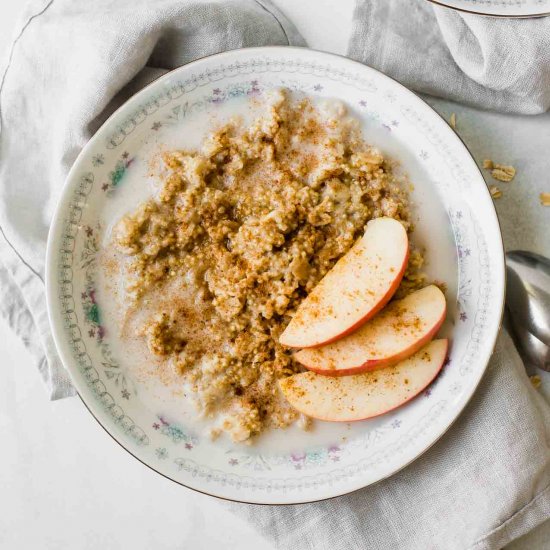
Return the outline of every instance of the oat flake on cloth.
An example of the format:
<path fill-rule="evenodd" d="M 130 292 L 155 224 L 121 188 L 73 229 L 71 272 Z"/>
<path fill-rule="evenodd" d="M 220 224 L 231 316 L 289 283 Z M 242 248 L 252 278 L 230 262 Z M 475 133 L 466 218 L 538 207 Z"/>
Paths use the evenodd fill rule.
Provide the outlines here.
<path fill-rule="evenodd" d="M 56 354 L 47 319 L 44 292 L 44 255 L 49 224 L 67 172 L 80 150 L 106 117 L 127 97 L 164 72 L 203 55 L 243 46 L 304 44 L 294 27 L 266 0 L 218 0 L 214 1 L 152 0 L 43 0 L 31 2 L 19 27 L 11 53 L 0 76 L 0 312 L 28 346 L 54 399 L 73 394 L 71 383 Z M 248 520 L 278 548 L 297 550 L 400 549 L 408 550 L 499 549 L 550 517 L 550 407 L 531 386 L 519 357 L 507 334 L 502 332 L 488 372 L 471 403 L 449 432 L 428 452 L 396 476 L 350 495 L 317 504 L 275 507 L 231 504 L 231 510 Z M 386 61 L 380 51 L 371 59 L 366 56 L 368 47 L 358 40 L 350 51 L 357 57 L 377 65 L 416 89 L 483 104 L 483 81 L 475 98 L 455 91 L 441 64 L 429 83 L 413 77 L 412 66 L 397 74 L 398 58 Z M 386 0 L 392 10 L 384 12 L 382 1 L 371 0 L 358 4 L 354 36 L 357 40 L 366 6 L 378 7 L 382 14 L 397 16 L 400 4 L 405 18 L 409 4 L 436 25 L 427 4 Z M 487 107 L 513 109 L 496 94 L 488 92 Z M 537 94 L 527 100 L 531 113 L 548 106 Z M 408 43 L 419 58 L 426 53 L 415 43 Z M 448 79 L 440 85 L 435 79 L 438 74 Z M 436 14 L 440 25 L 447 15 Z M 446 52 L 441 44 L 433 51 Z"/>

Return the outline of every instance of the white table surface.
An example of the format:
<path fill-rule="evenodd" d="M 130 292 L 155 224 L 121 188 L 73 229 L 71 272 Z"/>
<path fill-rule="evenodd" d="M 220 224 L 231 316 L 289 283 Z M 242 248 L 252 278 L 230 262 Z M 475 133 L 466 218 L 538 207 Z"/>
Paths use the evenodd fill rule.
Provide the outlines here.
<path fill-rule="evenodd" d="M 181 487 L 149 470 L 120 448 L 95 421 L 77 397 L 50 403 L 24 347 L 10 331 L 5 321 L 0 321 L 0 549 L 83 550 L 140 549 L 184 549 L 267 550 L 273 547 L 257 535 L 248 525 L 225 510 L 218 500 Z M 528 159 L 549 192 L 550 114 L 534 117 L 517 117 L 479 111 L 440 100 L 430 102 L 444 117 L 456 112 L 460 133 L 478 158 Z M 345 54 L 354 0 L 275 0 L 276 4 L 293 20 L 311 47 Z M 7 51 L 15 21 L 22 8 L 22 0 L 3 0 L 0 4 L 0 57 Z M 509 546 L 509 550 L 550 548 L 550 520 L 543 526 Z M 501 198 L 502 206 L 507 201 L 525 200 L 520 189 Z M 501 219 L 505 233 L 512 235 L 513 219 Z M 539 243 L 538 251 L 550 254 L 550 238 L 547 243 Z M 543 392 L 550 398 L 550 376 L 545 376 Z M 508 243 L 512 248 L 522 243 Z"/>

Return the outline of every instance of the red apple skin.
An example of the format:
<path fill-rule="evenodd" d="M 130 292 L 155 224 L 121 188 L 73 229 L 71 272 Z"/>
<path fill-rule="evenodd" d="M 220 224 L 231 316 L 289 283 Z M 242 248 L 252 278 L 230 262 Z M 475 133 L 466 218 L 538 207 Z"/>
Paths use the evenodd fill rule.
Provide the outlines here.
<path fill-rule="evenodd" d="M 402 279 L 407 267 L 410 252 L 407 245 L 402 264 L 397 272 L 394 279 L 386 292 L 374 306 L 366 312 L 364 316 L 351 325 L 347 327 L 341 332 L 331 337 L 313 343 L 295 342 L 297 343 L 290 342 L 285 338 L 286 328 L 278 341 L 284 346 L 293 349 L 317 348 L 336 341 L 350 334 L 374 316 L 385 307 L 395 293 Z M 368 280 L 364 282 L 368 285 Z M 406 237 L 407 241 L 408 244 L 408 237 Z"/>
<path fill-rule="evenodd" d="M 407 250 L 403 263 L 397 275 L 395 280 L 390 287 L 387 292 L 375 306 L 361 319 L 341 333 L 325 341 L 311 345 L 298 347 L 290 346 L 295 348 L 293 349 L 317 348 L 334 342 L 352 333 L 382 310 L 392 298 L 400 284 L 407 267 L 409 256 L 409 250 Z"/>
<path fill-rule="evenodd" d="M 385 295 L 381 299 L 366 315 L 342 332 L 327 340 L 317 343 L 305 346 L 291 345 L 284 343 L 285 347 L 296 349 L 317 348 L 334 342 L 352 333 L 382 310 L 394 295 L 401 282 L 407 266 L 409 257 L 409 250 L 407 250 L 403 263 L 397 275 L 395 280 L 389 288 Z"/>
<path fill-rule="evenodd" d="M 367 417 L 358 419 L 350 420 L 337 420 L 332 422 L 356 422 L 384 415 L 404 405 L 409 402 L 416 397 L 430 385 L 437 377 L 441 371 L 447 357 L 448 353 L 449 344 L 447 339 L 445 339 L 446 343 L 446 349 L 444 357 L 438 369 L 428 383 L 415 394 L 410 396 L 408 399 L 402 402 L 398 405 L 389 409 L 374 415 Z M 318 418 L 319 420 L 330 421 L 326 419 Z"/>
<path fill-rule="evenodd" d="M 342 422 L 350 423 L 362 421 L 381 416 L 399 408 L 409 402 L 416 397 L 430 385 L 437 377 L 441 371 L 442 368 L 448 355 L 449 347 L 449 341 L 445 338 L 445 348 L 445 352 L 438 368 L 434 373 L 430 380 L 414 394 L 410 395 L 407 399 L 401 402 L 397 405 L 381 412 L 366 417 L 353 419 L 345 419 L 337 420 L 326 418 L 319 416 L 311 417 L 322 421 L 343 423 Z M 306 414 L 304 411 L 298 411 Z"/>
<path fill-rule="evenodd" d="M 446 308 L 441 318 L 435 326 L 422 338 L 413 345 L 405 350 L 392 356 L 382 359 L 369 360 L 358 366 L 345 369 L 321 369 L 317 368 L 313 365 L 306 364 L 300 361 L 301 364 L 311 371 L 321 375 L 337 377 L 364 373 L 381 369 L 395 364 L 409 357 L 426 345 L 434 338 L 444 322 L 446 317 Z"/>

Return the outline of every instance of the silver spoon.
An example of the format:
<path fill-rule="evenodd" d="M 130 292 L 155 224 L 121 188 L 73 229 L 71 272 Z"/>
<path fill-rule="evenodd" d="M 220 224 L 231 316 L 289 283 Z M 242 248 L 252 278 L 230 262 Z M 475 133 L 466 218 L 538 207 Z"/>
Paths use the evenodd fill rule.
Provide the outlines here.
<path fill-rule="evenodd" d="M 508 321 L 507 325 L 526 365 L 527 370 L 529 374 L 536 374 L 532 367 L 536 367 L 550 372 L 550 347 L 543 343 L 531 333 L 520 326 L 512 323 L 508 311 Z"/>
<path fill-rule="evenodd" d="M 524 251 L 513 251 L 508 253 L 506 258 L 507 270 L 507 285 L 506 302 L 512 336 L 523 353 L 526 360 L 536 366 L 545 370 L 550 370 L 550 260 L 535 253 Z"/>

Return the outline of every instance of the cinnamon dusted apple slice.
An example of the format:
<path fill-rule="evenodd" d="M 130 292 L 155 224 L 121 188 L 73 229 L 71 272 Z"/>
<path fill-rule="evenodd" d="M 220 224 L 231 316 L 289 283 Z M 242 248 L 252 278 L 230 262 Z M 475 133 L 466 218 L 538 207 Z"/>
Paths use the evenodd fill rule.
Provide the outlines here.
<path fill-rule="evenodd" d="M 441 370 L 447 354 L 448 343 L 446 339 L 433 341 L 409 358 L 393 366 L 376 371 L 351 376 L 335 377 L 322 376 L 312 372 L 306 372 L 294 375 L 279 381 L 279 385 L 284 395 L 291 405 L 302 413 L 310 417 L 328 421 L 350 422 L 374 417 L 390 411 L 409 401 L 429 385 Z"/>
<path fill-rule="evenodd" d="M 320 346 L 334 341 L 353 331 L 383 308 L 393 295 L 401 280 L 407 264 L 409 250 L 407 233 L 401 223 L 391 218 L 384 217 L 369 221 L 364 234 L 324 277 L 300 305 L 291 321 L 280 337 L 280 343 L 288 347 L 303 348 Z"/>
<path fill-rule="evenodd" d="M 330 344 L 314 349 L 303 349 L 293 356 L 311 371 L 330 376 L 338 376 L 356 374 L 381 368 L 398 362 L 415 353 L 434 337 L 444 321 L 446 312 L 446 301 L 442 292 L 436 285 L 431 285 L 408 295 L 403 299 L 392 302 L 377 315 L 351 334 Z"/>

